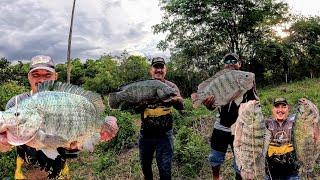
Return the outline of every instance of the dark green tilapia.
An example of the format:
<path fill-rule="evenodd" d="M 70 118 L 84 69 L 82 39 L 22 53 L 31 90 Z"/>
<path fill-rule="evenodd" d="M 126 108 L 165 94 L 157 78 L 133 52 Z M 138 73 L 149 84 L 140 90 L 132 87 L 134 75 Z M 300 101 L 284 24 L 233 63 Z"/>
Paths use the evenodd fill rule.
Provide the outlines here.
<path fill-rule="evenodd" d="M 293 134 L 294 136 L 294 145 L 297 157 L 300 164 L 300 177 L 303 179 L 316 179 L 315 174 L 312 173 L 316 164 L 316 160 L 319 155 L 320 151 L 320 132 L 319 111 L 316 105 L 309 100 L 302 97 L 298 102 L 297 107 Z M 320 177 L 316 177 L 319 179 Z"/>
<path fill-rule="evenodd" d="M 170 101 L 172 97 L 176 95 L 177 93 L 175 89 L 162 82 L 158 80 L 150 79 L 152 80 L 147 80 L 135 82 L 121 87 L 119 92 L 111 93 L 109 95 L 109 105 L 110 107 L 115 109 L 121 107 L 127 107 L 139 105 L 143 103 L 150 103 L 155 102 L 161 100 L 165 102 Z"/>
<path fill-rule="evenodd" d="M 99 94 L 84 90 L 76 86 L 64 83 L 49 81 L 39 85 L 38 92 L 29 98 L 22 101 L 14 107 L 0 113 L 0 129 L 2 144 L 8 143 L 14 146 L 25 144 L 38 150 L 42 150 L 48 157 L 54 159 L 58 155 L 57 148 L 62 147 L 68 149 L 81 149 L 92 151 L 95 145 L 101 141 L 105 141 L 114 137 L 118 130 L 115 117 L 108 117 L 104 118 L 102 114 L 104 111 L 105 107 Z"/>

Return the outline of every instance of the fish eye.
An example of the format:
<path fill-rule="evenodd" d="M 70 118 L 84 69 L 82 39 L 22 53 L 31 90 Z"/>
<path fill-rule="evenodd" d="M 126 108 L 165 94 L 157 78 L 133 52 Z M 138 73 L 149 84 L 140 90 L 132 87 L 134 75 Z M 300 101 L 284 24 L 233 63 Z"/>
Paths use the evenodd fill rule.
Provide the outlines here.
<path fill-rule="evenodd" d="M 15 116 L 17 117 L 21 114 L 18 112 L 14 113 Z"/>
<path fill-rule="evenodd" d="M 245 76 L 248 77 L 248 75 Z"/>

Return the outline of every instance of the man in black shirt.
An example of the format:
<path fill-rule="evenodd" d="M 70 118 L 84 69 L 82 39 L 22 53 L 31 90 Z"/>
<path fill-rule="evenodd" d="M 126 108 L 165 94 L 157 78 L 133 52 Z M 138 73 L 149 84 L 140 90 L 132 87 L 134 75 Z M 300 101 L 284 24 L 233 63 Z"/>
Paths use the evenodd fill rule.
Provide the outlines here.
<path fill-rule="evenodd" d="M 218 116 L 216 119 L 213 130 L 211 140 L 211 146 L 212 150 L 208 158 L 210 163 L 212 167 L 213 179 L 216 180 L 220 179 L 220 165 L 224 162 L 225 158 L 226 150 L 227 152 L 228 145 L 230 145 L 233 152 L 233 145 L 234 135 L 231 134 L 231 126 L 235 123 L 238 116 L 238 112 L 240 105 L 239 106 L 232 100 L 231 104 L 227 104 L 220 107 Z M 241 61 L 236 53 L 228 53 L 223 57 L 224 65 L 224 69 L 239 70 L 241 67 Z M 255 90 L 255 86 L 244 94 L 242 103 L 252 100 L 256 99 Z M 203 103 L 209 110 L 213 110 L 212 107 L 214 103 L 214 96 L 210 96 L 205 99 Z M 234 168 L 236 171 L 236 179 L 241 179 L 240 173 L 234 161 Z"/>
<path fill-rule="evenodd" d="M 153 79 L 159 80 L 165 83 L 169 86 L 176 89 L 177 93 L 170 102 L 159 102 L 152 104 L 147 104 L 138 108 L 141 113 L 141 118 L 142 122 L 139 143 L 139 147 L 140 159 L 143 173 L 146 180 L 153 180 L 152 166 L 152 162 L 154 153 L 156 152 L 156 159 L 160 177 L 161 180 L 171 180 L 171 164 L 173 156 L 173 138 L 172 127 L 173 123 L 172 114 L 173 110 L 172 107 L 178 110 L 182 110 L 184 108 L 183 104 L 183 100 L 180 94 L 178 87 L 173 83 L 164 79 L 167 71 L 164 59 L 160 57 L 152 59 L 150 70 L 150 74 Z"/>

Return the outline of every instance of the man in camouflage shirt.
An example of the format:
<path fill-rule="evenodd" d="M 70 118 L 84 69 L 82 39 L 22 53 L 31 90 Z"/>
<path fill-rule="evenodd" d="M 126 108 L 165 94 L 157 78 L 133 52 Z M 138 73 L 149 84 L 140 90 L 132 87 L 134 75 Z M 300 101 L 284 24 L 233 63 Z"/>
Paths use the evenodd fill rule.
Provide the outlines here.
<path fill-rule="evenodd" d="M 289 116 L 289 104 L 285 98 L 280 97 L 275 99 L 273 104 L 272 111 L 272 119 L 267 119 L 266 124 L 267 128 L 272 132 L 271 141 L 269 145 L 266 159 L 267 161 L 266 168 L 266 172 L 268 176 L 268 179 L 272 179 L 277 180 L 279 179 L 284 180 L 294 180 L 299 179 L 298 174 L 298 169 L 299 169 L 293 144 L 292 133 L 294 122 L 294 116 Z"/>

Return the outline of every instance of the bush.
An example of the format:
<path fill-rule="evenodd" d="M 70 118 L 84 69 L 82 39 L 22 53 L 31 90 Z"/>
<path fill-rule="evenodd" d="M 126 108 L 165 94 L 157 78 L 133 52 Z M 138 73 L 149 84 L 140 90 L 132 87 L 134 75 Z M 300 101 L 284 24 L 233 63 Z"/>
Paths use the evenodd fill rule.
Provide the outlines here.
<path fill-rule="evenodd" d="M 16 95 L 20 94 L 27 91 L 27 88 L 23 87 L 24 86 L 19 86 L 16 82 L 10 81 L 12 82 L 3 83 L 5 84 L 0 85 L 0 110 L 4 110 L 7 102 L 13 97 Z"/>
<path fill-rule="evenodd" d="M 0 156 L 0 177 L 3 179 L 10 178 L 8 179 L 13 179 L 14 175 L 15 166 L 15 162 L 16 154 L 14 150 L 11 151 L 7 153 L 1 153 Z"/>
<path fill-rule="evenodd" d="M 107 110 L 107 114 L 112 116 L 116 116 L 119 129 L 119 130 L 116 137 L 114 138 L 109 142 L 101 144 L 101 148 L 105 150 L 112 148 L 113 150 L 119 154 L 123 150 L 131 148 L 136 144 L 138 136 L 138 129 L 133 120 L 138 117 L 136 117 L 127 112 L 118 111 L 118 110 L 113 111 Z"/>
<path fill-rule="evenodd" d="M 209 146 L 208 145 L 202 137 L 195 133 L 193 129 L 186 127 L 181 127 L 178 131 L 176 137 L 174 144 L 175 144 L 174 160 L 180 167 L 179 172 L 180 170 L 179 176 L 185 176 L 183 177 L 193 178 L 197 176 L 205 164 L 207 155 L 209 154 L 210 150 Z"/>

